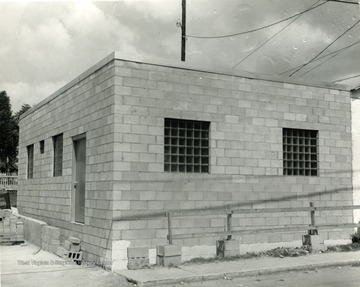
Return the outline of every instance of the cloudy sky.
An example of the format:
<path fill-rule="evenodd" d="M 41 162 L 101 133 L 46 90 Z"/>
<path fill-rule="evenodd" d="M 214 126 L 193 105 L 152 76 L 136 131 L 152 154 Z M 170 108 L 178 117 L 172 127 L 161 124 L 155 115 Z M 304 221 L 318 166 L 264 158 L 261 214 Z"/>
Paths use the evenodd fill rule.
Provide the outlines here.
<path fill-rule="evenodd" d="M 92 2 L 81 0 L 64 2 L 51 1 L 35 2 L 30 1 L 0 2 L 0 90 L 6 90 L 11 99 L 13 111 L 17 111 L 25 103 L 33 105 L 45 98 L 88 68 L 115 50 L 122 52 L 124 57 L 155 58 L 165 58 L 180 62 L 180 28 L 176 26 L 177 19 L 181 19 L 181 0 L 133 0 Z M 359 6 L 350 4 L 312 0 L 187 0 L 187 39 L 186 62 L 195 65 L 225 69 L 233 69 L 260 74 L 278 75 L 282 73 L 285 77 L 300 78 L 326 82 L 336 82 L 354 86 L 360 84 L 360 39 Z M 322 51 L 317 59 L 307 64 Z M 300 13 L 312 7 L 313 9 L 302 14 Z M 295 73 L 297 67 L 301 69 Z"/>

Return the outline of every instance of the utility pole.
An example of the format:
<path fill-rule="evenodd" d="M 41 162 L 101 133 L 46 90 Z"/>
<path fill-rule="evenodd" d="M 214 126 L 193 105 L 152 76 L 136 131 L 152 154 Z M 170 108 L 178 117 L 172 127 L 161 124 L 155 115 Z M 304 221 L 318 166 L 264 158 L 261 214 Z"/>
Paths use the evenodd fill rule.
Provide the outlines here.
<path fill-rule="evenodd" d="M 185 61 L 186 42 L 186 0 L 182 0 L 182 13 L 181 30 L 181 61 Z"/>

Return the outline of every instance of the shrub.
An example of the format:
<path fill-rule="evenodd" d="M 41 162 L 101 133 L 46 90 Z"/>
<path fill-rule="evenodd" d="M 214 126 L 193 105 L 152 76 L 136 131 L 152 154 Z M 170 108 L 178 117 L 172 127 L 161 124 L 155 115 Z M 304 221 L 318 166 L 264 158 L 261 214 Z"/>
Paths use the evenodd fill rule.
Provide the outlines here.
<path fill-rule="evenodd" d="M 353 243 L 360 243 L 360 233 L 355 233 L 350 235 L 352 242 Z"/>

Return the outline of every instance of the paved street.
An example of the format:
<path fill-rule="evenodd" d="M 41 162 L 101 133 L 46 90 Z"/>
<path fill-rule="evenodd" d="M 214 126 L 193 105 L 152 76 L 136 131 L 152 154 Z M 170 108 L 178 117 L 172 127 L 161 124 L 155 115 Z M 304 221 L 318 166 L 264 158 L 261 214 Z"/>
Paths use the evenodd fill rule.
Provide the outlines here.
<path fill-rule="evenodd" d="M 294 272 L 284 272 L 275 274 L 249 277 L 235 278 L 228 278 L 224 279 L 204 282 L 177 284 L 168 285 L 165 287 L 246 287 L 293 287 L 307 287 L 311 286 L 322 287 L 360 287 L 360 265 L 354 267 L 350 266 L 342 267 L 322 268 L 314 270 Z"/>

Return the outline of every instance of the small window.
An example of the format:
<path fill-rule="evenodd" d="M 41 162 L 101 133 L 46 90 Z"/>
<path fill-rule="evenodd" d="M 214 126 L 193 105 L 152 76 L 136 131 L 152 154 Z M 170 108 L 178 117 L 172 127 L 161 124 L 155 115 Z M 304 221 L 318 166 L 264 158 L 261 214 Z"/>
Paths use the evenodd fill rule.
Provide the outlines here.
<path fill-rule="evenodd" d="M 54 154 L 53 165 L 53 175 L 54 177 L 58 176 L 62 176 L 63 156 L 63 134 L 59 134 L 61 135 L 54 136 L 53 139 Z"/>
<path fill-rule="evenodd" d="M 27 146 L 27 160 L 28 158 L 27 165 L 27 177 L 28 179 L 32 179 L 33 177 L 34 158 L 34 144 Z"/>
<path fill-rule="evenodd" d="M 165 119 L 164 138 L 164 171 L 169 172 L 198 173 L 209 173 L 209 131 L 210 123 L 203 121 L 180 120 L 176 119 Z"/>
<path fill-rule="evenodd" d="M 283 175 L 304 176 L 318 176 L 318 131 L 313 130 L 289 129 L 285 128 L 283 130 Z"/>
<path fill-rule="evenodd" d="M 40 154 L 44 154 L 45 148 L 45 143 L 43 139 L 42 141 L 40 141 L 39 145 L 40 143 Z"/>

